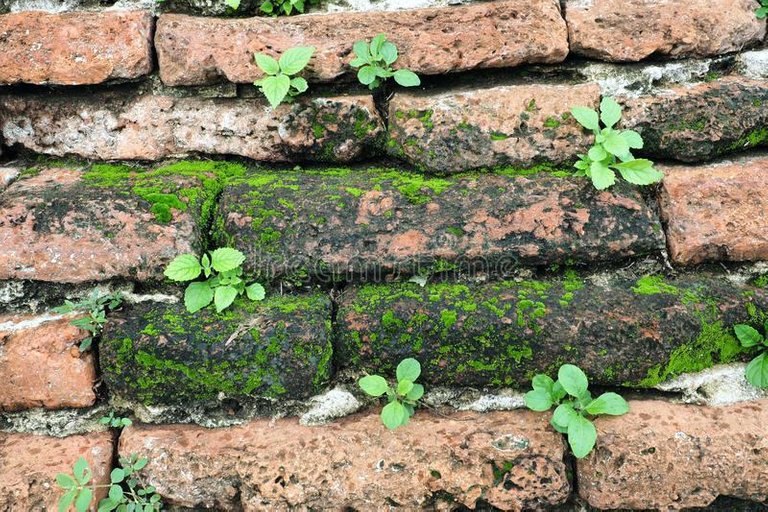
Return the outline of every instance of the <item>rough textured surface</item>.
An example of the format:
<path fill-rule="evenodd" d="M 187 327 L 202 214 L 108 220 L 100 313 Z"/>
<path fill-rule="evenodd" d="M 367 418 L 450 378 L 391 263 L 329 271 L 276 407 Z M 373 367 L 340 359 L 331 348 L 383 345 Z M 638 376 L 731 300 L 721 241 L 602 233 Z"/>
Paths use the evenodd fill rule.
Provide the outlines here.
<path fill-rule="evenodd" d="M 516 85 L 433 93 L 397 93 L 389 104 L 390 153 L 406 160 L 421 169 L 441 173 L 461 172 L 471 169 L 509 165 L 526 166 L 539 162 L 571 163 L 578 153 L 586 153 L 593 140 L 570 115 L 569 111 L 572 106 L 579 105 L 595 108 L 601 99 L 598 84 L 579 85 Z"/>
<path fill-rule="evenodd" d="M 386 431 L 377 414 L 356 415 L 322 427 L 303 427 L 293 419 L 254 421 L 244 426 L 213 430 L 184 426 L 168 426 L 129 428 L 120 436 L 120 453 L 144 452 L 151 460 L 147 468 L 148 479 L 169 502 L 177 505 L 246 510 L 331 509 L 383 510 L 396 504 L 406 510 L 415 510 L 439 500 L 441 494 L 448 493 L 456 502 L 473 508 L 481 498 L 499 509 L 517 511 L 538 509 L 565 502 L 569 492 L 562 438 L 548 426 L 546 416 L 525 412 L 492 413 L 488 414 L 463 413 L 445 417 L 418 411 L 409 425 L 394 432 Z"/>
<path fill-rule="evenodd" d="M 356 40 L 368 39 L 381 32 L 397 45 L 400 57 L 395 65 L 428 75 L 482 68 L 508 67 L 535 62 L 551 63 L 563 61 L 568 52 L 566 28 L 556 0 L 505 0 L 464 6 L 392 12 L 310 15 L 293 18 L 253 18 L 233 20 L 215 19 L 166 14 L 159 18 L 155 37 L 161 78 L 167 85 L 197 85 L 222 79 L 248 84 L 262 76 L 252 56 L 255 51 L 279 55 L 290 47 L 311 45 L 317 48 L 306 76 L 311 81 L 331 81 L 343 74 L 353 72 L 348 63 L 352 58 L 352 45 Z"/>
<path fill-rule="evenodd" d="M 768 440 L 764 434 L 768 420 L 768 399 L 721 408 L 679 405 L 658 401 L 631 401 L 629 414 L 615 418 L 602 417 L 596 420 L 598 439 L 596 450 L 588 458 L 578 462 L 579 494 L 593 506 L 603 509 L 645 509 L 678 510 L 683 508 L 706 506 L 722 495 L 760 501 L 768 500 Z"/>
<path fill-rule="evenodd" d="M 752 385 L 747 381 L 745 372 L 747 363 L 733 363 L 725 365 L 718 365 L 712 368 L 699 372 L 682 375 L 664 383 L 658 384 L 657 389 L 668 392 L 681 394 L 684 403 L 689 403 L 716 406 L 727 405 L 764 398 L 768 399 L 768 389 L 758 388 Z"/>
<path fill-rule="evenodd" d="M 200 153 L 243 156 L 264 161 L 347 161 L 369 155 L 383 137 L 383 124 L 369 95 L 306 98 L 271 109 L 263 99 L 215 99 L 106 93 L 73 96 L 47 96 L 36 94 L 17 96 L 0 96 L 0 126 L 7 145 L 19 145 L 36 152 L 57 156 L 72 155 L 103 160 L 120 159 L 149 160 Z"/>
<path fill-rule="evenodd" d="M 515 386 L 526 390 L 534 374 L 544 372 L 555 376 L 561 363 L 576 363 L 589 375 L 590 383 L 650 387 L 677 375 L 710 367 L 715 363 L 747 357 L 732 333 L 732 324 L 744 322 L 768 308 L 768 291 L 715 278 L 682 279 L 667 282 L 661 276 L 645 276 L 635 281 L 602 278 L 583 281 L 573 273 L 560 280 L 501 281 L 483 285 L 429 283 L 424 289 L 415 284 L 373 285 L 345 289 L 337 315 L 337 337 L 334 355 L 336 367 L 389 375 L 403 358 L 414 357 L 420 361 L 426 383 L 450 386 Z"/>
<path fill-rule="evenodd" d="M 98 484 L 108 484 L 114 450 L 111 432 L 92 433 L 85 435 L 75 435 L 64 438 L 0 432 L 0 503 L 0 509 L 11 511 L 31 511 L 56 510 L 56 505 L 61 493 L 55 481 L 56 474 L 62 472 L 71 473 L 74 462 L 81 456 L 86 458 L 93 473 L 93 481 Z M 101 488 L 95 495 L 97 500 L 106 496 L 106 488 Z"/>
<path fill-rule="evenodd" d="M 571 53 L 609 61 L 636 61 L 652 56 L 686 57 L 718 55 L 743 49 L 762 40 L 766 32 L 765 20 L 758 20 L 754 13 L 758 5 L 752 0 L 565 0 L 565 16 L 567 21 Z"/>
<path fill-rule="evenodd" d="M 706 261 L 753 261 L 768 260 L 768 187 L 768 157 L 762 156 L 697 167 L 673 166 L 659 166 L 666 173 L 660 196 L 661 213 L 667 225 L 667 239 L 671 258 L 678 264 L 694 264 Z"/>
<path fill-rule="evenodd" d="M 19 174 L 19 169 L 12 167 L 0 167 L 0 193 L 17 178 Z M 2 155 L 1 150 L 0 155 Z"/>
<path fill-rule="evenodd" d="M 108 166 L 94 166 L 94 170 L 85 174 L 75 170 L 51 168 L 16 181 L 0 195 L 0 279 L 22 279 L 53 282 L 78 283 L 116 278 L 129 278 L 139 280 L 160 280 L 165 266 L 178 254 L 197 251 L 199 247 L 198 227 L 202 206 L 207 197 L 199 180 L 192 177 L 168 178 L 155 173 L 135 174 L 127 168 Z"/>
<path fill-rule="evenodd" d="M 599 193 L 585 179 L 561 178 L 545 171 L 522 176 L 518 171 L 447 179 L 429 178 L 393 169 L 325 170 L 275 173 L 255 172 L 233 181 L 222 193 L 219 211 L 220 225 L 214 229 L 215 244 L 235 246 L 248 255 L 245 268 L 270 279 L 276 276 L 298 279 L 341 280 L 366 276 L 371 280 L 382 280 L 386 274 L 404 275 L 462 268 L 487 269 L 501 274 L 520 264 L 548 264 L 567 260 L 590 261 L 658 252 L 663 246 L 659 223 L 637 191 L 623 186 Z"/>
<path fill-rule="evenodd" d="M 230 405 L 236 401 L 248 402 L 258 398 L 306 398 L 318 392 L 330 377 L 332 349 L 330 338 L 331 304 L 325 296 L 317 294 L 306 296 L 277 296 L 258 303 L 240 299 L 229 309 L 217 314 L 212 306 L 194 314 L 187 313 L 183 305 L 137 304 L 111 316 L 102 336 L 99 355 L 103 378 L 113 396 L 147 405 L 195 405 L 227 401 Z"/>
<path fill-rule="evenodd" d="M 618 98 L 624 105 L 622 127 L 634 129 L 641 133 L 646 146 L 639 153 L 661 158 L 691 162 L 711 159 L 719 155 L 768 144 L 768 84 L 764 81 L 730 77 L 694 86 L 679 86 L 663 91 L 657 91 L 635 98 Z"/>
<path fill-rule="evenodd" d="M 78 85 L 101 83 L 111 79 L 127 79 L 140 77 L 151 72 L 153 63 L 151 37 L 154 23 L 151 14 L 147 11 L 78 12 L 53 14 L 36 11 L 0 15 L 0 84 L 12 84 L 17 83 Z"/>
<path fill-rule="evenodd" d="M 94 405 L 96 398 L 93 388 L 96 377 L 93 352 L 80 353 L 78 346 L 88 333 L 70 325 L 71 317 L 49 314 L 37 316 L 0 315 L 0 382 L 4 382 L 0 389 L 0 411 L 14 411 L 39 407 L 51 408 L 86 407 Z"/>

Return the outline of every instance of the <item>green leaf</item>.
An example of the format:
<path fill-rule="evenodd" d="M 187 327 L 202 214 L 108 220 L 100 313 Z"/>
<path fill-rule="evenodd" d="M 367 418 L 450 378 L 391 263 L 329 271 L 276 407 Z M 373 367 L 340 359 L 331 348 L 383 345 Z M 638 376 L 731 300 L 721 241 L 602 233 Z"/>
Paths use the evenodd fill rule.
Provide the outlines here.
<path fill-rule="evenodd" d="M 764 340 L 763 336 L 755 329 L 749 325 L 741 324 L 734 325 L 734 331 L 742 346 L 748 348 L 763 344 Z"/>
<path fill-rule="evenodd" d="M 595 110 L 581 106 L 571 108 L 571 113 L 576 120 L 584 127 L 596 132 L 600 130 L 598 114 Z"/>
<path fill-rule="evenodd" d="M 408 380 L 415 382 L 421 374 L 421 368 L 420 364 L 416 359 L 410 358 L 406 358 L 400 362 L 396 370 L 396 376 L 398 381 L 404 380 Z"/>
<path fill-rule="evenodd" d="M 77 488 L 73 488 L 61 496 L 58 501 L 57 506 L 58 512 L 69 512 L 70 507 L 78 493 Z"/>
<path fill-rule="evenodd" d="M 383 423 L 387 428 L 392 430 L 404 424 L 408 417 L 408 414 L 404 406 L 398 401 L 393 401 L 384 406 L 381 413 L 381 419 Z"/>
<path fill-rule="evenodd" d="M 754 386 L 761 388 L 768 388 L 768 352 L 764 352 L 749 363 L 746 369 L 746 375 L 748 382 Z"/>
<path fill-rule="evenodd" d="M 397 389 L 397 393 L 402 396 L 406 395 L 414 388 L 414 384 L 411 380 L 406 379 L 398 381 Z"/>
<path fill-rule="evenodd" d="M 90 469 L 87 460 L 82 456 L 78 458 L 73 467 L 73 471 L 75 480 L 81 484 L 86 484 L 90 478 Z"/>
<path fill-rule="evenodd" d="M 123 496 L 123 492 L 121 486 L 117 485 L 111 485 L 109 491 L 109 498 L 114 502 L 120 502 Z"/>
<path fill-rule="evenodd" d="M 214 298 L 214 302 L 217 312 L 221 312 L 230 306 L 238 296 L 238 292 L 233 286 L 220 286 L 215 289 Z"/>
<path fill-rule="evenodd" d="M 424 394 L 424 389 L 423 385 L 419 384 L 414 384 L 412 389 L 407 393 L 406 397 L 408 400 L 415 401 L 421 399 Z"/>
<path fill-rule="evenodd" d="M 254 283 L 246 287 L 246 293 L 248 298 L 253 301 L 260 301 L 264 299 L 266 294 L 264 287 L 259 283 Z"/>
<path fill-rule="evenodd" d="M 230 7 L 234 10 L 238 9 L 240 5 L 240 0 L 225 0 L 225 4 Z"/>
<path fill-rule="evenodd" d="M 81 489 L 75 501 L 75 507 L 78 512 L 87 512 L 90 507 L 90 504 L 92 500 L 93 494 L 91 489 L 86 487 Z"/>
<path fill-rule="evenodd" d="M 617 156 L 626 154 L 629 150 L 629 146 L 626 140 L 617 132 L 611 132 L 605 135 L 605 140 L 603 144 L 603 148 L 610 153 Z"/>
<path fill-rule="evenodd" d="M 380 52 L 383 45 L 386 40 L 385 34 L 377 34 L 371 41 L 370 46 L 370 50 L 371 54 L 374 58 L 378 58 L 380 56 Z"/>
<path fill-rule="evenodd" d="M 255 53 L 254 56 L 256 62 L 258 66 L 262 71 L 268 75 L 276 75 L 280 73 L 280 66 L 277 60 L 270 56 L 265 54 L 259 53 Z"/>
<path fill-rule="evenodd" d="M 603 123 L 606 127 L 611 128 L 621 119 L 621 108 L 617 102 L 612 98 L 608 97 L 604 97 L 601 102 L 600 109 L 601 114 L 600 117 Z"/>
<path fill-rule="evenodd" d="M 581 369 L 574 365 L 568 364 L 563 364 L 558 371 L 558 381 L 569 395 L 576 397 L 583 395 L 587 391 L 588 385 L 588 379 Z"/>
<path fill-rule="evenodd" d="M 608 157 L 608 153 L 605 151 L 601 145 L 594 145 L 588 152 L 588 157 L 593 161 L 597 161 L 599 162 L 603 160 Z"/>
<path fill-rule="evenodd" d="M 625 140 L 630 148 L 637 149 L 642 149 L 644 145 L 641 135 L 637 132 L 632 130 L 625 130 L 618 133 Z"/>
<path fill-rule="evenodd" d="M 612 165 L 614 168 L 618 169 L 623 178 L 629 182 L 638 185 L 649 185 L 661 181 L 665 177 L 663 173 L 653 168 L 653 164 L 650 160 L 642 159 L 636 159 Z"/>
<path fill-rule="evenodd" d="M 123 481 L 125 477 L 125 473 L 123 469 L 119 468 L 114 468 L 110 474 L 110 481 L 114 484 L 119 483 Z"/>
<path fill-rule="evenodd" d="M 55 478 L 57 485 L 63 489 L 71 489 L 76 486 L 76 482 L 74 480 L 71 476 L 64 473 L 58 473 Z"/>
<path fill-rule="evenodd" d="M 555 382 L 552 391 L 552 397 L 555 402 L 557 402 L 564 398 L 567 394 L 567 393 L 560 382 Z"/>
<path fill-rule="evenodd" d="M 389 388 L 387 381 L 382 377 L 378 375 L 367 375 L 358 380 L 358 384 L 363 391 L 367 394 L 376 397 L 378 397 L 386 393 Z"/>
<path fill-rule="evenodd" d="M 566 434 L 568 430 L 568 426 L 574 418 L 579 416 L 571 404 L 561 404 L 554 411 L 551 421 L 553 425 L 561 428 Z"/>
<path fill-rule="evenodd" d="M 394 72 L 393 77 L 396 83 L 404 87 L 410 87 L 419 86 L 421 83 L 420 78 L 413 72 L 409 70 L 405 69 L 399 69 Z"/>
<path fill-rule="evenodd" d="M 276 76 L 270 76 L 263 79 L 260 84 L 263 93 L 272 107 L 275 108 L 284 100 L 290 89 L 290 79 L 287 75 L 281 74 Z"/>
<path fill-rule="evenodd" d="M 371 63 L 371 58 L 368 44 L 364 41 L 356 41 L 353 46 L 353 51 L 357 58 L 364 63 Z M 354 67 L 358 67 L 353 65 Z"/>
<path fill-rule="evenodd" d="M 525 405 L 530 409 L 534 411 L 541 412 L 549 410 L 553 404 L 552 396 L 547 392 L 543 390 L 533 390 L 526 393 L 524 396 Z"/>
<path fill-rule="evenodd" d="M 119 502 L 117 503 L 109 498 L 104 498 L 99 502 L 97 510 L 99 512 L 110 512 L 114 510 L 118 506 Z"/>
<path fill-rule="evenodd" d="M 244 254 L 238 250 L 227 247 L 215 249 L 211 254 L 213 268 L 218 272 L 226 272 L 234 270 L 242 264 L 245 260 Z"/>
<path fill-rule="evenodd" d="M 397 60 L 398 56 L 398 52 L 397 47 L 392 43 L 387 41 L 382 44 L 379 52 L 381 57 L 387 65 L 391 65 Z"/>
<path fill-rule="evenodd" d="M 592 422 L 581 416 L 577 415 L 568 425 L 568 441 L 573 453 L 576 458 L 585 458 L 593 449 L 597 439 L 597 432 Z"/>
<path fill-rule="evenodd" d="M 604 414 L 611 415 L 621 415 L 626 414 L 629 410 L 629 406 L 625 399 L 616 393 L 609 392 L 601 395 L 586 406 L 585 409 L 589 414 L 596 415 Z"/>
<path fill-rule="evenodd" d="M 596 189 L 600 190 L 604 190 L 615 184 L 615 172 L 600 162 L 592 162 L 589 171 L 592 182 Z"/>
<path fill-rule="evenodd" d="M 207 282 L 194 282 L 189 284 L 185 291 L 184 301 L 187 312 L 194 313 L 204 308 L 210 304 L 215 294 Z"/>
<path fill-rule="evenodd" d="M 291 87 L 296 90 L 296 94 L 302 93 L 308 90 L 308 84 L 306 80 L 302 77 L 296 77 L 291 79 Z"/>
<path fill-rule="evenodd" d="M 315 51 L 315 47 L 310 46 L 308 47 L 297 47 L 286 50 L 281 56 L 279 60 L 280 70 L 287 75 L 293 75 L 298 73 L 306 67 Z"/>
<path fill-rule="evenodd" d="M 195 279 L 200 275 L 202 268 L 197 257 L 191 254 L 182 254 L 173 259 L 164 271 L 164 275 L 170 279 L 177 282 L 190 281 Z"/>
<path fill-rule="evenodd" d="M 546 392 L 551 395 L 554 387 L 555 383 L 553 379 L 547 375 L 543 374 L 538 374 L 533 377 L 532 382 L 532 386 L 534 390 L 541 390 Z"/>
<path fill-rule="evenodd" d="M 377 78 L 376 70 L 373 66 L 369 65 L 365 65 L 358 70 L 357 77 L 361 84 L 365 85 L 369 85 Z"/>

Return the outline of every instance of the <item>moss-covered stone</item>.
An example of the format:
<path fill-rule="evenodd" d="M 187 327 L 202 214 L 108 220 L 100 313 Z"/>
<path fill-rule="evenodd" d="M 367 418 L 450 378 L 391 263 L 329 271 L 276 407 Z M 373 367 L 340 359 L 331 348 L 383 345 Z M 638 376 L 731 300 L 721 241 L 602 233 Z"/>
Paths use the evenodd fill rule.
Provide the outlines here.
<path fill-rule="evenodd" d="M 190 315 L 182 305 L 141 304 L 128 307 L 111 318 L 103 333 L 99 356 L 103 377 L 109 391 L 113 396 L 147 405 L 161 405 L 206 404 L 228 399 L 244 402 L 264 398 L 305 398 L 318 391 L 331 375 L 330 300 L 322 294 L 302 296 L 274 296 L 262 302 L 238 300 L 234 306 L 219 314 L 211 307 Z"/>
<path fill-rule="evenodd" d="M 563 363 L 579 364 L 595 384 L 649 387 L 674 376 L 747 356 L 732 334 L 732 325 L 749 319 L 751 311 L 768 307 L 768 292 L 749 286 L 736 285 L 724 279 L 711 277 L 687 278 L 668 283 L 660 276 L 646 276 L 634 281 L 619 279 L 593 281 L 569 272 L 559 279 L 498 282 L 484 285 L 430 284 L 423 288 L 415 284 L 369 285 L 347 290 L 339 309 L 335 355 L 338 366 L 378 373 L 390 373 L 401 359 L 412 356 L 421 362 L 426 383 L 443 385 L 528 387 L 534 373 L 554 374 Z"/>

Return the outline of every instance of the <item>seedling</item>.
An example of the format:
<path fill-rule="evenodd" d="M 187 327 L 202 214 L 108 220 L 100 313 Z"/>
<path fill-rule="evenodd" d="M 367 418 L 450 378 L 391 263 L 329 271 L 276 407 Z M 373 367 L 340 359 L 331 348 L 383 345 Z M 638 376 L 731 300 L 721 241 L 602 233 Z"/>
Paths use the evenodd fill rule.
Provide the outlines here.
<path fill-rule="evenodd" d="M 408 424 L 410 418 L 414 413 L 415 407 L 424 394 L 424 386 L 415 383 L 421 373 L 421 368 L 419 362 L 411 357 L 400 362 L 396 370 L 397 383 L 395 387 L 390 386 L 386 379 L 378 375 L 369 375 L 361 378 L 358 383 L 361 389 L 370 396 L 379 397 L 386 394 L 388 399 L 388 404 L 383 407 L 381 414 L 381 420 L 388 429 L 394 429 Z"/>
<path fill-rule="evenodd" d="M 756 387 L 763 388 L 768 388 L 768 338 L 749 325 L 741 324 L 734 325 L 735 334 L 744 348 L 760 347 L 765 350 L 750 362 L 746 369 L 746 377 L 749 383 Z M 766 321 L 764 327 L 765 334 L 768 334 L 768 321 Z"/>
<path fill-rule="evenodd" d="M 100 334 L 106 321 L 106 311 L 116 309 L 122 302 L 123 298 L 119 292 L 101 295 L 95 289 L 87 298 L 76 302 L 66 300 L 64 305 L 54 308 L 55 312 L 64 314 L 79 311 L 88 311 L 88 316 L 72 320 L 70 324 L 86 331 L 91 334 L 80 342 L 79 349 L 81 353 L 87 351 L 92 345 L 94 338 Z"/>
<path fill-rule="evenodd" d="M 278 60 L 268 55 L 255 52 L 254 57 L 258 66 L 267 76 L 261 80 L 257 80 L 254 85 L 260 88 L 270 104 L 274 108 L 287 99 L 289 100 L 298 95 L 308 90 L 308 83 L 304 78 L 293 76 L 299 73 L 306 67 L 315 51 L 315 47 L 296 47 L 285 51 Z"/>
<path fill-rule="evenodd" d="M 379 34 L 373 38 L 369 44 L 365 41 L 358 41 L 353 44 L 353 51 L 356 57 L 349 64 L 354 68 L 358 68 L 357 78 L 363 85 L 367 85 L 372 90 L 378 88 L 384 80 L 390 77 L 394 78 L 395 82 L 404 87 L 411 87 L 420 85 L 420 78 L 413 72 L 407 69 L 392 70 L 392 66 L 398 58 L 398 51 L 396 45 L 386 40 L 385 34 Z"/>
<path fill-rule="evenodd" d="M 295 13 L 304 13 L 305 6 L 313 4 L 315 0 L 266 0 L 261 2 L 260 9 L 263 13 L 274 16 L 285 15 L 291 15 Z"/>
<path fill-rule="evenodd" d="M 584 127 L 592 131 L 595 136 L 595 143 L 586 155 L 579 155 L 580 159 L 575 165 L 577 176 L 589 176 L 597 190 L 604 190 L 615 184 L 617 170 L 627 182 L 639 185 L 647 185 L 660 182 L 664 175 L 653 167 L 653 162 L 646 159 L 635 159 L 630 149 L 641 149 L 644 143 L 640 134 L 632 130 L 618 130 L 613 128 L 621 117 L 621 107 L 613 98 L 605 97 L 601 102 L 599 115 L 595 110 L 581 106 L 574 107 L 571 112 L 575 119 Z M 601 122 L 605 126 L 601 129 Z"/>
<path fill-rule="evenodd" d="M 557 431 L 567 435 L 569 445 L 577 458 L 584 458 L 593 450 L 597 437 L 597 432 L 590 417 L 600 415 L 623 415 L 629 411 L 628 403 L 619 395 L 611 392 L 605 393 L 594 399 L 588 389 L 588 379 L 582 370 L 573 365 L 565 364 L 560 367 L 557 382 L 543 374 L 536 375 L 532 381 L 533 390 L 525 394 L 524 401 L 529 409 L 540 412 L 549 410 L 553 405 L 557 405 L 550 422 Z"/>
<path fill-rule="evenodd" d="M 242 270 L 241 265 L 245 259 L 244 254 L 236 249 L 224 247 L 215 250 L 209 254 L 205 254 L 198 260 L 197 256 L 192 254 L 185 254 L 178 256 L 169 264 L 164 273 L 169 279 L 179 282 L 193 281 L 186 287 L 184 300 L 186 308 L 190 313 L 194 313 L 206 307 L 213 301 L 217 312 L 221 312 L 232 304 L 237 297 L 245 293 L 250 300 L 257 301 L 263 300 L 265 296 L 265 288 L 260 284 L 255 282 L 247 286 L 242 278 Z M 206 277 L 206 281 L 194 281 L 202 274 Z"/>
<path fill-rule="evenodd" d="M 97 512 L 121 511 L 133 511 L 150 512 L 162 510 L 161 496 L 155 493 L 155 488 L 144 483 L 139 473 L 148 463 L 148 459 L 132 455 L 128 457 L 120 457 L 119 462 L 121 467 L 113 469 L 110 475 L 110 484 L 97 484 L 92 481 L 92 472 L 85 457 L 80 457 L 74 464 L 72 474 L 60 473 L 56 476 L 57 485 L 66 492 L 58 500 L 58 512 L 67 512 L 73 504 L 77 512 L 86 512 L 90 510 L 95 490 L 99 488 L 109 488 L 108 496 L 99 501 Z"/>
<path fill-rule="evenodd" d="M 113 428 L 121 428 L 126 427 L 132 425 L 132 421 L 128 418 L 120 417 L 115 416 L 114 412 L 110 412 L 109 415 L 101 417 L 99 420 L 99 424 L 107 425 Z"/>
<path fill-rule="evenodd" d="M 759 7 L 756 11 L 756 15 L 758 19 L 765 19 L 768 15 L 768 0 L 760 0 L 761 7 Z"/>

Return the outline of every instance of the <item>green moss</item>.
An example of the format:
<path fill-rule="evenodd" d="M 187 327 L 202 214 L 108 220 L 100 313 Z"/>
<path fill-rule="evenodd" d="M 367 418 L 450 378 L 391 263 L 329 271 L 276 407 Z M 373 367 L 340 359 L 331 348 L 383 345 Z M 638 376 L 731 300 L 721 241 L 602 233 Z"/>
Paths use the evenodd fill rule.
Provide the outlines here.
<path fill-rule="evenodd" d="M 544 127 L 547 128 L 555 129 L 559 127 L 562 123 L 561 121 L 551 116 L 546 119 L 544 123 Z"/>
<path fill-rule="evenodd" d="M 499 141 L 508 139 L 509 137 L 508 135 L 500 132 L 494 131 L 490 133 L 490 139 L 493 141 Z"/>
<path fill-rule="evenodd" d="M 646 275 L 637 280 L 636 284 L 632 289 L 633 292 L 639 295 L 654 295 L 659 294 L 678 295 L 681 291 L 676 287 L 665 283 L 663 276 L 655 275 Z"/>
<path fill-rule="evenodd" d="M 766 273 L 756 278 L 752 281 L 753 286 L 760 288 L 764 288 L 768 287 L 768 273 Z"/>
<path fill-rule="evenodd" d="M 353 187 L 347 187 L 346 186 L 345 191 L 351 195 L 352 195 L 357 198 L 361 197 L 365 192 L 365 190 L 359 188 Z"/>

